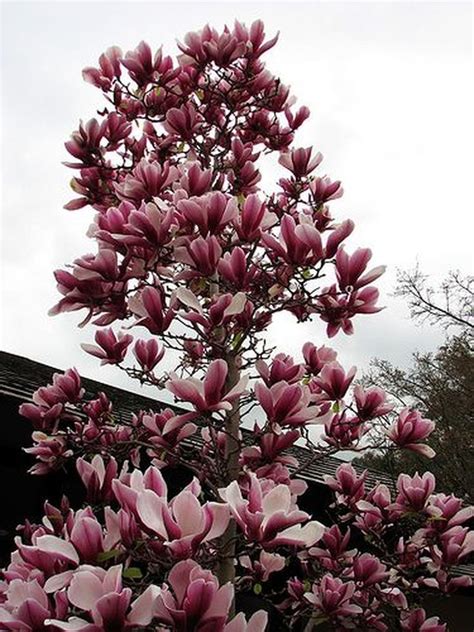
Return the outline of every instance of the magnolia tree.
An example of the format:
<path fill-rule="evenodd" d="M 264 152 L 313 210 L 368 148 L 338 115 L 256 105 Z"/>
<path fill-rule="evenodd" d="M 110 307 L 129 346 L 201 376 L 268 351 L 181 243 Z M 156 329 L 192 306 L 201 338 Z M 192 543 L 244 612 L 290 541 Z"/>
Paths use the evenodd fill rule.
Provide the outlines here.
<path fill-rule="evenodd" d="M 159 411 L 138 411 L 129 419 L 118 418 L 105 394 L 87 400 L 76 369 L 54 376 L 53 384 L 39 389 L 21 411 L 33 424 L 33 474 L 42 475 L 73 463 L 84 485 L 87 503 L 82 508 L 46 503 L 43 523 L 22 525 L 1 589 L 0 623 L 4 630 L 152 630 L 254 632 L 278 628 L 267 621 L 273 612 L 281 629 L 310 630 L 325 622 L 334 629 L 440 632 L 447 629 L 436 617 L 428 618 L 419 603 L 427 591 L 451 592 L 470 583 L 450 571 L 474 548 L 466 523 L 473 514 L 455 497 L 436 492 L 433 474 L 400 476 L 395 490 L 380 483 L 369 489 L 367 475 L 344 463 L 326 482 L 334 493 L 331 524 L 323 525 L 297 506 L 308 485 L 298 477 L 311 462 L 343 449 L 374 448 L 363 439 L 373 423 L 391 410 L 382 389 L 353 386 L 355 368 L 345 371 L 331 348 L 307 342 L 296 360 L 269 347 L 265 334 L 275 314 L 290 312 L 298 322 L 323 319 L 329 337 L 352 333 L 356 315 L 377 313 L 378 291 L 371 285 L 383 272 L 382 266 L 369 269 L 370 249 L 345 250 L 344 242 L 355 226 L 350 219 L 333 219 L 327 203 L 343 194 L 340 182 L 316 173 L 323 156 L 312 149 L 294 147 L 295 132 L 310 114 L 306 107 L 295 108 L 289 89 L 265 67 L 262 57 L 278 40 L 266 40 L 260 21 L 219 32 L 209 27 L 185 37 L 176 61 L 144 43 L 126 54 L 114 46 L 101 55 L 98 67 L 84 69 L 84 79 L 101 90 L 105 103 L 97 118 L 81 124 L 66 144 L 75 172 L 71 185 L 78 196 L 65 206 L 72 211 L 89 205 L 96 211 L 89 233 L 98 248 L 55 274 L 62 298 L 51 313 L 81 310 L 97 329 L 94 343 L 82 347 L 105 364 L 114 364 L 144 384 L 169 391 L 182 407 L 164 407 Z M 433 456 L 425 442 L 434 425 L 414 410 L 401 410 L 388 433 L 391 449 L 406 449 Z M 271 155 L 281 173 L 274 192 L 261 191 L 260 160 Z M 179 465 L 191 473 L 188 484 L 173 496 L 166 473 Z M 288 449 L 303 443 L 307 447 L 299 461 Z"/>

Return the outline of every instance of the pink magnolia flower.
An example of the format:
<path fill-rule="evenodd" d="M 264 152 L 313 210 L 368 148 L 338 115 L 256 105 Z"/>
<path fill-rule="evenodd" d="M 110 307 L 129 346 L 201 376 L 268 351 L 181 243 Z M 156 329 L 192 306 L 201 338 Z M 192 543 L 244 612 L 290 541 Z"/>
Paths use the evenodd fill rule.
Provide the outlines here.
<path fill-rule="evenodd" d="M 153 618 L 154 605 L 161 589 L 154 585 L 148 586 L 142 594 L 131 603 L 132 589 L 122 587 L 122 565 L 116 565 L 107 570 L 93 566 L 82 566 L 75 571 L 70 580 L 67 592 L 68 600 L 73 607 L 91 616 L 93 623 L 79 617 L 73 617 L 66 621 L 51 619 L 46 622 L 60 630 L 75 630 L 87 632 L 98 632 L 109 629 L 122 630 L 136 626 L 149 625 Z"/>
<path fill-rule="evenodd" d="M 81 384 L 81 379 L 76 369 L 72 368 L 67 370 L 63 373 L 55 373 L 53 376 L 53 384 L 45 387 L 42 387 L 33 393 L 33 401 L 36 405 L 49 408 L 59 403 L 68 403 L 73 404 L 79 402 L 82 398 L 85 392 Z"/>
<path fill-rule="evenodd" d="M 200 236 L 196 238 L 184 245 L 175 248 L 175 255 L 177 260 L 188 265 L 198 273 L 204 276 L 212 276 L 216 270 L 222 254 L 222 249 L 217 238 L 213 235 L 204 238 Z"/>
<path fill-rule="evenodd" d="M 234 198 L 230 198 L 219 191 L 216 191 L 199 197 L 193 197 L 179 201 L 177 207 L 183 216 L 187 223 L 197 227 L 202 237 L 206 237 L 210 234 L 219 234 L 237 215 L 238 210 L 236 202 Z"/>
<path fill-rule="evenodd" d="M 156 619 L 161 623 L 168 626 L 177 632 L 185 632 L 192 629 L 198 632 L 205 632 L 212 629 L 216 632 L 264 632 L 266 625 L 266 613 L 260 612 L 254 614 L 246 626 L 242 613 L 226 625 L 233 598 L 233 587 L 228 583 L 220 587 L 217 579 L 211 571 L 202 569 L 195 561 L 188 559 L 177 563 L 171 570 L 166 583 L 157 597 L 154 607 Z"/>
<path fill-rule="evenodd" d="M 347 373 L 337 361 L 333 361 L 324 365 L 319 376 L 314 378 L 313 382 L 321 388 L 326 394 L 329 399 L 335 401 L 343 399 L 356 374 L 356 367 L 351 367 Z"/>
<path fill-rule="evenodd" d="M 364 389 L 359 385 L 354 386 L 354 397 L 359 418 L 366 420 L 372 419 L 386 414 L 392 410 L 393 406 L 386 401 L 387 397 L 386 393 L 380 388 L 375 386 Z"/>
<path fill-rule="evenodd" d="M 334 525 L 325 531 L 318 547 L 313 547 L 308 550 L 311 557 L 317 558 L 324 568 L 330 570 L 335 571 L 341 568 L 341 565 L 345 565 L 352 562 L 356 549 L 348 550 L 351 534 L 350 528 L 343 534 L 337 525 Z"/>
<path fill-rule="evenodd" d="M 201 506 L 197 498 L 201 490 L 199 483 L 196 479 L 168 503 L 166 486 L 160 472 L 155 468 L 149 468 L 143 477 L 136 473 L 130 475 L 129 481 L 113 481 L 113 488 L 117 499 L 125 510 L 133 514 L 147 530 L 167 548 L 175 558 L 184 558 L 194 555 L 201 544 L 219 537 L 225 530 L 229 521 L 229 511 L 226 505 L 222 503 L 208 502 Z"/>
<path fill-rule="evenodd" d="M 91 154 L 96 151 L 100 152 L 100 143 L 105 131 L 105 123 L 99 124 L 97 120 L 93 118 L 85 123 L 80 123 L 78 130 L 72 133 L 70 140 L 65 143 L 66 150 L 73 156 L 82 162 L 78 165 L 70 165 L 75 167 L 90 164 Z"/>
<path fill-rule="evenodd" d="M 357 417 L 348 417 L 345 410 L 343 413 L 330 414 L 330 417 L 325 419 L 325 429 L 324 440 L 330 445 L 343 448 L 347 448 L 357 443 L 367 430 L 364 423 Z"/>
<path fill-rule="evenodd" d="M 264 53 L 272 48 L 276 43 L 278 39 L 278 34 L 271 39 L 265 42 L 265 36 L 264 25 L 261 20 L 255 20 L 248 29 L 243 23 L 236 21 L 234 25 L 234 33 L 238 40 L 246 44 L 245 52 L 251 59 L 255 59 L 259 57 Z"/>
<path fill-rule="evenodd" d="M 63 464 L 64 460 L 72 456 L 73 452 L 69 447 L 65 437 L 59 436 L 50 436 L 41 431 L 34 431 L 31 436 L 34 442 L 33 447 L 24 449 L 25 452 L 34 456 L 39 462 L 32 466 L 29 471 L 33 474 L 40 475 L 45 474 L 57 468 Z"/>
<path fill-rule="evenodd" d="M 343 189 L 340 181 L 333 182 L 326 176 L 321 178 L 317 176 L 310 184 L 310 189 L 314 202 L 318 205 L 334 199 L 340 198 L 343 194 Z"/>
<path fill-rule="evenodd" d="M 445 624 L 441 624 L 438 617 L 431 617 L 427 620 L 425 609 L 419 608 L 407 613 L 402 613 L 401 618 L 401 624 L 403 632 L 446 632 L 447 629 Z"/>
<path fill-rule="evenodd" d="M 365 586 L 369 586 L 384 581 L 388 578 L 389 574 L 385 565 L 380 562 L 378 558 L 368 553 L 364 553 L 356 557 L 353 563 L 354 578 L 356 582 L 360 582 Z"/>
<path fill-rule="evenodd" d="M 245 200 L 238 218 L 234 222 L 235 227 L 240 238 L 246 242 L 252 242 L 259 238 L 263 229 L 265 229 L 272 220 L 274 216 L 267 211 L 266 204 L 259 199 L 257 195 L 249 195 Z"/>
<path fill-rule="evenodd" d="M 193 162 L 187 169 L 186 171 L 180 179 L 179 184 L 181 188 L 185 190 L 189 197 L 199 197 L 209 192 L 211 185 L 213 174 L 211 169 L 203 169 L 198 162 Z"/>
<path fill-rule="evenodd" d="M 135 325 L 140 325 L 145 327 L 153 334 L 160 334 L 167 330 L 175 316 L 175 314 L 172 303 L 166 312 L 165 308 L 163 292 L 154 287 L 145 287 L 140 293 L 133 296 L 129 301 L 129 306 L 131 310 L 138 318 Z"/>
<path fill-rule="evenodd" d="M 289 152 L 280 154 L 279 163 L 287 169 L 292 172 L 295 178 L 299 179 L 306 176 L 314 170 L 321 162 L 323 158 L 322 154 L 318 152 L 311 158 L 312 147 L 307 148 L 300 148 L 292 150 Z"/>
<path fill-rule="evenodd" d="M 115 332 L 110 328 L 102 330 L 98 330 L 95 335 L 95 340 L 98 346 L 82 343 L 81 346 L 83 350 L 92 355 L 101 359 L 101 365 L 110 364 L 119 364 L 124 360 L 129 346 L 134 338 L 130 335 L 119 332 L 117 339 Z"/>
<path fill-rule="evenodd" d="M 263 434 L 258 437 L 258 445 L 254 445 L 243 448 L 240 461 L 242 465 L 246 465 L 259 476 L 275 479 L 272 473 L 275 474 L 277 465 L 282 464 L 297 467 L 299 463 L 295 457 L 289 454 L 285 454 L 284 451 L 291 446 L 300 438 L 301 434 L 297 428 L 286 432 L 277 433 L 273 432 L 268 432 Z M 272 469 L 266 469 L 264 474 L 257 468 L 266 464 Z M 282 480 L 278 480 L 278 482 L 287 482 Z M 297 482 L 293 479 L 292 483 Z"/>
<path fill-rule="evenodd" d="M 187 141 L 191 140 L 198 130 L 202 127 L 203 119 L 192 102 L 184 103 L 180 108 L 173 108 L 169 109 L 166 115 L 166 120 L 164 124 L 165 129 L 171 134 L 175 134 L 184 140 Z"/>
<path fill-rule="evenodd" d="M 385 270 L 385 266 L 380 266 L 372 269 L 364 275 L 363 274 L 372 255 L 370 249 L 357 249 L 352 255 L 348 255 L 342 247 L 338 249 L 336 256 L 336 275 L 338 280 L 339 286 L 342 291 L 351 291 L 356 290 L 368 285 L 382 275 Z"/>
<path fill-rule="evenodd" d="M 106 126 L 104 132 L 104 137 L 109 141 L 108 150 L 117 149 L 121 141 L 127 138 L 130 134 L 132 130 L 132 125 L 126 118 L 117 112 L 111 112 L 107 115 L 106 122 Z"/>
<path fill-rule="evenodd" d="M 265 412 L 269 422 L 281 426 L 300 426 L 310 423 L 318 423 L 319 408 L 311 405 L 311 393 L 307 387 L 297 384 L 290 385 L 285 381 L 281 381 L 269 387 L 261 383 L 257 383 L 255 387 L 255 395 L 260 404 Z"/>
<path fill-rule="evenodd" d="M 23 403 L 19 408 L 19 413 L 31 422 L 35 430 L 40 430 L 46 433 L 50 432 L 54 433 L 57 429 L 64 408 L 64 404 L 58 403 L 50 407 L 41 406 L 29 403 Z"/>
<path fill-rule="evenodd" d="M 428 419 L 423 418 L 419 411 L 406 408 L 400 412 L 396 421 L 388 432 L 388 437 L 396 444 L 400 446 L 423 455 L 429 458 L 433 458 L 435 454 L 434 450 L 427 445 L 418 443 L 428 437 L 433 431 L 435 427 L 435 423 Z"/>
<path fill-rule="evenodd" d="M 337 290 L 336 286 L 334 285 L 322 289 L 321 295 L 316 302 L 316 311 L 320 314 L 320 318 L 327 323 L 327 333 L 328 337 L 333 337 L 341 329 L 347 335 L 351 335 L 354 329 L 351 319 L 357 314 L 371 314 L 380 311 L 382 308 L 376 305 L 379 295 L 378 290 L 374 287 L 366 287 L 346 295 L 342 295 Z"/>
<path fill-rule="evenodd" d="M 324 476 L 324 481 L 331 489 L 335 491 L 338 502 L 353 504 L 365 497 L 365 490 L 364 486 L 367 475 L 366 469 L 359 477 L 352 465 L 348 464 L 343 464 L 337 468 L 334 478 L 328 475 Z"/>
<path fill-rule="evenodd" d="M 267 386 L 271 387 L 272 385 L 282 381 L 284 381 L 290 384 L 297 382 L 301 379 L 305 372 L 304 365 L 296 364 L 291 356 L 279 352 L 272 360 L 270 366 L 264 361 L 262 360 L 257 361 L 256 366 L 257 370 Z"/>
<path fill-rule="evenodd" d="M 267 233 L 262 234 L 261 239 L 265 246 L 273 253 L 284 261 L 291 265 L 304 266 L 314 264 L 322 259 L 324 254 L 320 233 L 313 225 L 305 223 L 297 224 L 291 215 L 285 215 L 281 221 L 279 239 Z"/>
<path fill-rule="evenodd" d="M 130 77 L 136 82 L 138 86 L 145 86 L 150 82 L 155 81 L 164 75 L 172 69 L 172 59 L 168 56 L 164 58 L 160 47 L 153 56 L 150 46 L 142 40 L 138 45 L 135 50 L 127 52 L 121 60 L 122 65 L 128 69 Z"/>
<path fill-rule="evenodd" d="M 453 566 L 460 563 L 461 558 L 465 557 L 474 551 L 474 532 L 467 527 L 458 525 L 452 527 L 440 535 L 439 542 L 439 559 L 436 552 L 434 558 L 444 565 L 448 565 Z"/>
<path fill-rule="evenodd" d="M 325 346 L 317 347 L 311 342 L 307 342 L 303 346 L 302 352 L 306 365 L 307 370 L 313 375 L 318 375 L 325 365 L 336 360 L 337 352 L 330 348 Z"/>
<path fill-rule="evenodd" d="M 45 529 L 40 528 L 32 535 L 32 545 L 23 544 L 19 538 L 15 539 L 20 558 L 26 563 L 42 571 L 46 577 L 60 573 L 71 568 L 75 568 L 79 565 L 80 559 L 79 555 L 74 545 L 58 536 L 45 533 Z"/>
<path fill-rule="evenodd" d="M 120 199 L 125 200 L 129 200 L 140 203 L 145 200 L 150 202 L 155 197 L 160 195 L 168 186 L 178 178 L 179 173 L 177 168 L 166 163 L 162 165 L 158 162 L 149 162 L 145 158 L 136 165 L 131 174 L 127 175 L 123 181 L 115 184 L 115 190 Z"/>
<path fill-rule="evenodd" d="M 95 280 L 114 281 L 118 280 L 121 276 L 121 272 L 118 266 L 118 259 L 117 254 L 113 249 L 101 247 L 96 255 L 89 254 L 75 260 L 73 273 L 74 277 L 80 281 L 91 281 Z"/>
<path fill-rule="evenodd" d="M 421 476 L 417 473 L 412 477 L 406 474 L 400 474 L 397 481 L 397 487 L 398 493 L 395 504 L 391 506 L 395 512 L 423 511 L 429 498 L 434 491 L 436 483 L 434 475 L 430 472 L 426 472 Z"/>
<path fill-rule="evenodd" d="M 343 221 L 342 223 L 334 227 L 334 228 L 330 233 L 327 240 L 325 250 L 326 258 L 331 258 L 335 256 L 338 250 L 339 246 L 353 231 L 355 226 L 353 221 L 348 219 Z"/>
<path fill-rule="evenodd" d="M 76 461 L 76 467 L 79 474 L 86 489 L 88 502 L 95 504 L 102 502 L 109 502 L 112 497 L 112 480 L 117 476 L 118 468 L 117 463 L 113 457 L 108 458 L 106 464 L 100 455 L 96 454 L 92 458 L 90 463 L 80 456 Z"/>
<path fill-rule="evenodd" d="M 134 347 L 133 352 L 142 370 L 148 373 L 153 371 L 156 365 L 160 362 L 164 355 L 165 351 L 164 347 L 160 347 L 156 339 L 152 338 L 153 339 L 145 340 L 141 339 L 136 341 Z"/>
<path fill-rule="evenodd" d="M 232 249 L 232 253 L 226 252 L 218 263 L 218 270 L 221 276 L 239 290 L 248 288 L 251 282 L 254 281 L 258 273 L 256 266 L 247 264 L 247 258 L 245 252 L 239 247 Z"/>
<path fill-rule="evenodd" d="M 431 495 L 429 499 L 429 503 L 426 508 L 426 513 L 434 519 L 431 522 L 430 528 L 437 531 L 444 531 L 454 526 L 460 525 L 474 518 L 474 506 L 464 507 L 462 500 L 452 495 L 448 495 L 441 493 Z"/>
<path fill-rule="evenodd" d="M 356 507 L 358 514 L 353 524 L 364 533 L 369 533 L 374 532 L 379 533 L 384 531 L 390 517 L 391 495 L 389 488 L 383 484 L 379 484 L 368 493 L 366 499 L 360 500 L 356 503 Z"/>
<path fill-rule="evenodd" d="M 231 410 L 233 402 L 243 394 L 248 380 L 248 376 L 244 376 L 231 390 L 226 391 L 226 383 L 228 368 L 225 361 L 219 359 L 211 362 L 203 381 L 194 378 L 180 379 L 174 377 L 167 383 L 167 387 L 177 398 L 191 403 L 196 410 L 200 412 L 211 412 L 221 410 Z"/>
<path fill-rule="evenodd" d="M 159 448 L 163 448 L 168 451 L 179 446 L 182 441 L 196 432 L 197 426 L 190 421 L 196 417 L 194 412 L 178 415 L 170 409 L 166 409 L 160 413 L 141 413 L 138 417 L 139 422 L 145 427 L 150 434 L 148 441 Z M 168 456 L 168 462 L 172 457 Z"/>
<path fill-rule="evenodd" d="M 268 581 L 270 574 L 282 570 L 285 566 L 285 557 L 281 555 L 261 550 L 258 560 L 251 560 L 249 556 L 244 556 L 238 559 L 242 567 L 250 570 L 253 579 L 258 582 L 260 581 L 264 582 Z"/>
<path fill-rule="evenodd" d="M 312 591 L 304 594 L 305 599 L 314 606 L 319 611 L 330 617 L 346 617 L 356 615 L 362 613 L 362 608 L 356 604 L 351 602 L 356 589 L 354 582 L 344 582 L 340 579 L 334 577 L 330 574 L 325 574 L 319 584 L 313 584 Z"/>
<path fill-rule="evenodd" d="M 119 244 L 123 243 L 130 246 L 143 246 L 146 248 L 154 248 L 163 246 L 169 243 L 172 238 L 173 229 L 178 225 L 174 210 L 167 208 L 163 203 L 159 206 L 151 202 L 147 203 L 142 203 L 138 209 L 133 206 L 126 219 L 125 225 L 120 217 L 121 226 L 111 225 L 114 240 L 115 239 Z M 111 217 L 110 223 L 114 224 L 118 223 L 116 217 Z M 128 202 L 122 202 L 118 208 L 123 209 Z M 101 237 L 102 231 L 97 236 Z M 124 233 L 119 235 L 116 233 Z"/>
<path fill-rule="evenodd" d="M 69 536 L 69 540 L 74 546 L 79 556 L 80 562 L 94 563 L 98 557 L 105 549 L 104 533 L 101 525 L 93 514 L 89 507 L 77 512 L 73 519 L 69 521 L 68 528 L 70 531 Z"/>
<path fill-rule="evenodd" d="M 57 594 L 54 607 L 39 580 L 35 578 L 22 579 L 18 577 L 10 581 L 2 597 L 2 602 L 0 606 L 0 621 L 1 629 L 22 632 L 34 632 L 45 629 L 46 622 L 51 616 L 60 615 L 68 607 Z"/>
<path fill-rule="evenodd" d="M 120 48 L 116 46 L 112 46 L 105 51 L 99 58 L 99 68 L 88 67 L 83 69 L 82 74 L 84 80 L 105 91 L 109 90 L 112 84 L 113 80 L 121 75 L 120 61 L 122 57 L 122 52 Z"/>
<path fill-rule="evenodd" d="M 244 499 L 238 483 L 234 481 L 226 488 L 219 490 L 222 498 L 227 502 L 234 518 L 248 540 L 258 542 L 265 548 L 273 548 L 280 545 L 301 546 L 311 546 L 321 538 L 325 528 L 322 524 L 316 521 L 307 522 L 310 516 L 304 512 L 292 508 L 291 492 L 287 485 L 280 484 L 264 491 L 261 481 L 251 472 L 249 478 L 250 485 L 247 499 Z M 307 523 L 302 526 L 303 521 Z"/>

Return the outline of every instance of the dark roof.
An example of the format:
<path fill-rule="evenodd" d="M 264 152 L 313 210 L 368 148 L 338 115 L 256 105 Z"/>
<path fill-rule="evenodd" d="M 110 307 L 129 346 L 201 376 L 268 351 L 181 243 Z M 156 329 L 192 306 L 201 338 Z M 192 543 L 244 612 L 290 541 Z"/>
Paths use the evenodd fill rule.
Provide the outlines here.
<path fill-rule="evenodd" d="M 47 365 L 10 353 L 0 351 L 0 395 L 4 395 L 18 399 L 19 403 L 30 400 L 34 391 L 50 382 L 54 373 L 61 371 Z M 164 406 L 169 406 L 158 400 L 144 396 L 119 388 L 101 383 L 81 376 L 81 380 L 87 396 L 93 397 L 101 391 L 105 393 L 113 403 L 116 414 L 128 417 L 134 412 L 141 410 L 158 410 Z M 306 466 L 300 475 L 303 479 L 320 484 L 324 482 L 324 475 L 334 475 L 336 468 L 345 461 L 332 456 L 314 461 Z M 394 480 L 383 472 L 369 470 L 367 480 L 370 486 L 379 481 L 394 489 Z M 302 465 L 310 455 L 309 451 L 302 447 L 294 446 L 286 452 L 296 457 Z M 474 578 L 474 564 L 465 564 L 456 567 L 453 571 L 455 575 L 467 575 Z M 354 464 L 355 469 L 360 472 L 364 469 Z M 244 434 L 251 438 L 251 433 L 244 430 Z"/>
<path fill-rule="evenodd" d="M 33 392 L 39 388 L 51 382 L 52 375 L 60 370 L 15 354 L 0 351 L 0 394 L 8 395 L 21 401 L 31 401 Z M 82 384 L 86 391 L 86 396 L 94 397 L 100 392 L 104 392 L 113 404 L 115 413 L 119 416 L 129 417 L 134 412 L 141 410 L 159 410 L 164 406 L 171 407 L 168 403 L 164 403 L 159 400 L 144 396 L 81 376 Z M 309 463 L 301 473 L 301 478 L 319 483 L 324 483 L 324 475 L 334 475 L 337 467 L 346 462 L 334 456 L 328 456 Z M 393 488 L 394 483 L 391 477 L 383 472 L 369 470 L 367 480 L 370 486 L 378 482 L 383 482 Z M 310 452 L 302 447 L 294 446 L 286 452 L 297 458 L 302 465 L 309 460 Z M 360 472 L 364 469 L 354 464 L 355 469 Z M 251 436 L 251 432 L 243 430 L 244 434 Z"/>

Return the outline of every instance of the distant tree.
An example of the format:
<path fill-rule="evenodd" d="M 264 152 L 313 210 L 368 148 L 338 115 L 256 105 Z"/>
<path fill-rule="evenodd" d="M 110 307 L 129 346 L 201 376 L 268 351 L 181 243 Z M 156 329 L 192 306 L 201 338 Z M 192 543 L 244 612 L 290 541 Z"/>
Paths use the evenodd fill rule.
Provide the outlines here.
<path fill-rule="evenodd" d="M 432 353 L 414 353 L 412 365 L 405 371 L 382 359 L 375 359 L 372 363 L 372 369 L 366 377 L 367 384 L 375 384 L 386 390 L 399 403 L 418 409 L 423 415 L 436 422 L 436 428 L 430 438 L 430 445 L 436 453 L 430 464 L 430 470 L 434 473 L 442 488 L 472 501 L 474 497 L 474 472 L 472 466 L 474 461 L 473 416 L 474 400 L 472 386 L 474 378 L 474 367 L 472 333 L 472 277 L 464 276 L 457 272 L 450 272 L 437 291 L 427 282 L 427 277 L 418 270 L 399 273 L 396 294 L 407 298 L 412 317 L 416 320 L 424 320 L 442 326 L 447 329 L 457 328 L 456 335 L 448 336 L 444 344 Z M 403 471 L 413 472 L 424 468 L 423 455 L 413 451 L 395 452 L 391 451 L 368 453 L 360 460 L 366 465 L 385 470 L 395 476 Z M 390 417 L 381 422 L 377 431 L 381 437 L 391 422 Z"/>
<path fill-rule="evenodd" d="M 474 277 L 462 274 L 458 271 L 450 271 L 438 288 L 434 288 L 428 281 L 427 275 L 423 274 L 418 267 L 410 271 L 398 271 L 396 295 L 407 299 L 412 318 L 443 326 L 447 329 L 460 328 L 464 331 L 472 333 L 474 329 L 473 309 L 474 287 Z"/>

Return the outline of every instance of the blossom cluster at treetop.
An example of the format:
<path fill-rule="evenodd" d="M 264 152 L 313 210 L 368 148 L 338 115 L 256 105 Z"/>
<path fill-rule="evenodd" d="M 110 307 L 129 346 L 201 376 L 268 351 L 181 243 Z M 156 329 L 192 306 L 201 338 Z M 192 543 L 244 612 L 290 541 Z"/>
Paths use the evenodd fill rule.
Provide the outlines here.
<path fill-rule="evenodd" d="M 143 42 L 127 54 L 113 46 L 100 56 L 98 66 L 84 69 L 84 79 L 100 90 L 105 101 L 96 118 L 80 123 L 66 144 L 74 174 L 71 185 L 76 195 L 64 208 L 74 211 L 90 205 L 96 211 L 88 233 L 97 249 L 55 273 L 61 299 L 50 313 L 81 311 L 96 328 L 94 341 L 83 342 L 84 351 L 143 383 L 172 394 L 177 404 L 118 416 L 105 393 L 87 396 L 77 370 L 69 369 L 38 390 L 20 411 L 33 425 L 33 475 L 46 475 L 55 470 L 75 471 L 83 487 L 84 504 L 75 507 L 65 496 L 60 503 L 45 502 L 42 522 L 22 524 L 0 586 L 0 629 L 33 632 L 48 630 L 112 631 L 125 630 L 259 632 L 266 630 L 313 630 L 324 621 L 335 630 L 444 632 L 447 626 L 421 608 L 424 594 L 450 593 L 471 583 L 454 570 L 474 550 L 474 537 L 468 526 L 474 511 L 454 496 L 438 491 L 432 473 L 402 474 L 394 486 L 368 483 L 368 475 L 345 462 L 325 481 L 334 496 L 325 518 L 318 513 L 319 498 L 313 494 L 314 515 L 298 507 L 309 486 L 301 477 L 312 463 L 343 450 L 412 450 L 430 458 L 435 454 L 427 442 L 435 425 L 414 409 L 397 410 L 383 389 L 356 384 L 356 368 L 344 369 L 332 348 L 308 341 L 295 358 L 271 348 L 264 333 L 278 314 L 289 311 L 299 323 L 322 319 L 329 337 L 353 333 L 355 319 L 380 310 L 375 282 L 384 272 L 383 266 L 371 266 L 372 251 L 345 245 L 355 227 L 352 219 L 333 217 L 328 202 L 343 196 L 342 185 L 321 172 L 322 155 L 316 149 L 294 145 L 296 132 L 310 115 L 307 107 L 297 107 L 288 87 L 268 70 L 261 58 L 278 42 L 265 36 L 263 24 L 258 20 L 248 27 L 238 22 L 220 32 L 208 26 L 186 36 L 175 59 Z M 261 163 L 268 158 L 282 174 L 271 194 L 261 190 Z M 171 488 L 167 472 L 186 471 L 188 481 L 177 491 Z M 383 439 L 370 432 L 382 418 L 391 422 Z"/>

